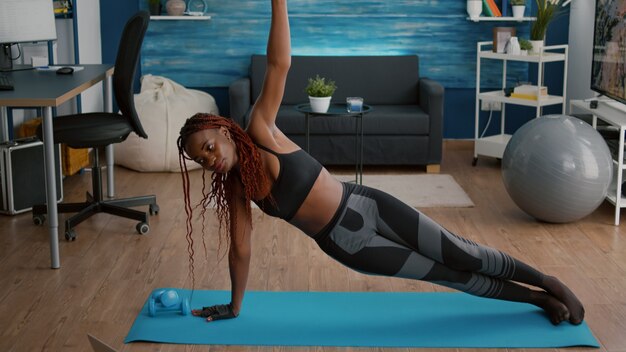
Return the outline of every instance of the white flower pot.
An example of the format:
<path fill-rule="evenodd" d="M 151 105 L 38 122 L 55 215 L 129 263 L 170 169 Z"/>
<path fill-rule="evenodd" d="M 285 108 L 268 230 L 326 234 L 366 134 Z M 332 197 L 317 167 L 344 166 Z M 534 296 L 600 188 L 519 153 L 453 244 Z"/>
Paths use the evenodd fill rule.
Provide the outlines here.
<path fill-rule="evenodd" d="M 542 51 L 544 45 L 544 41 L 542 40 L 530 40 L 530 41 L 532 45 L 532 49 L 530 50 L 530 54 L 535 55 L 539 55 Z"/>
<path fill-rule="evenodd" d="M 466 6 L 467 12 L 470 18 L 475 19 L 473 18 L 477 18 L 481 15 L 482 11 L 483 4 L 482 0 L 467 0 Z"/>
<path fill-rule="evenodd" d="M 313 112 L 322 113 L 326 113 L 328 110 L 330 105 L 331 99 L 331 97 L 313 97 L 309 96 L 310 106 L 311 104 L 311 109 Z"/>
<path fill-rule="evenodd" d="M 523 18 L 524 16 L 525 9 L 525 5 L 515 5 L 517 6 L 512 6 L 512 13 L 514 18 Z"/>

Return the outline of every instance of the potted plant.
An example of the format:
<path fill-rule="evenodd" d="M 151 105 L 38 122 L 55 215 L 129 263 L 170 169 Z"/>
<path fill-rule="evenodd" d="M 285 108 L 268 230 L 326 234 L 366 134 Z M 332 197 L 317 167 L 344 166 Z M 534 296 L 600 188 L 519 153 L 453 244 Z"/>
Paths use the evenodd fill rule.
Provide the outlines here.
<path fill-rule="evenodd" d="M 308 94 L 312 112 L 316 112 L 323 113 L 327 112 L 330 105 L 331 98 L 337 87 L 334 81 L 316 75 L 316 78 L 308 78 L 308 84 L 304 91 Z"/>
<path fill-rule="evenodd" d="M 157 16 L 161 15 L 161 4 L 160 0 L 147 0 L 149 8 L 150 15 L 155 16 Z"/>
<path fill-rule="evenodd" d="M 530 50 L 532 50 L 532 45 L 530 41 L 528 40 L 523 38 L 519 38 L 519 42 L 521 51 L 520 55 L 527 55 Z"/>
<path fill-rule="evenodd" d="M 519 19 L 524 17 L 525 7 L 525 1 L 527 0 L 510 0 L 510 5 L 511 3 L 513 17 Z"/>
<path fill-rule="evenodd" d="M 562 13 L 563 5 L 570 2 L 567 0 L 535 0 L 537 5 L 536 19 L 531 26 L 530 39 L 533 45 L 532 53 L 537 54 L 541 53 L 544 43 L 548 26 L 552 20 Z"/>

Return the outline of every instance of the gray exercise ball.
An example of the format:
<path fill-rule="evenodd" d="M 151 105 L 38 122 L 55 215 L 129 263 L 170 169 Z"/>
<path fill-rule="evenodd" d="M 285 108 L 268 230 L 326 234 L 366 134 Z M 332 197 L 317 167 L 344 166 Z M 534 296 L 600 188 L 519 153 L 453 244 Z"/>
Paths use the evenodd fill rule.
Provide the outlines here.
<path fill-rule="evenodd" d="M 599 133 L 588 124 L 574 117 L 563 115 L 548 115 L 530 121 L 518 129 L 511 138 L 505 149 L 502 160 L 502 176 L 507 191 L 513 200 L 523 211 L 539 220 L 554 223 L 562 223 L 574 221 L 583 218 L 595 210 L 605 198 L 613 176 L 613 163 L 611 154 L 606 143 Z"/>

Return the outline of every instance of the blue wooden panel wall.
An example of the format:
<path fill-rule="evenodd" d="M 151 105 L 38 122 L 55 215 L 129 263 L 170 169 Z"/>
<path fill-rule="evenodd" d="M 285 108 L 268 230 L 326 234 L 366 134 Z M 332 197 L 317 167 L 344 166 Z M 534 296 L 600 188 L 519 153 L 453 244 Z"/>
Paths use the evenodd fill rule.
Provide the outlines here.
<path fill-rule="evenodd" d="M 528 24 L 483 22 L 477 23 L 466 20 L 465 0 L 290 0 L 288 4 L 290 16 L 293 55 L 378 55 L 419 54 L 421 75 L 438 80 L 447 88 L 466 88 L 475 87 L 476 41 L 491 40 L 493 26 L 516 26 L 521 35 L 528 32 Z M 163 75 L 189 87 L 225 87 L 237 78 L 246 76 L 251 54 L 265 53 L 271 8 L 269 0 L 208 0 L 210 21 L 152 21 L 144 42 L 141 65 L 143 74 Z M 482 84 L 500 86 L 501 66 L 497 63 L 485 66 L 483 76 L 492 78 Z M 526 80 L 528 65 L 509 65 L 510 77 Z M 139 0 L 139 8 L 146 8 L 146 0 Z"/>

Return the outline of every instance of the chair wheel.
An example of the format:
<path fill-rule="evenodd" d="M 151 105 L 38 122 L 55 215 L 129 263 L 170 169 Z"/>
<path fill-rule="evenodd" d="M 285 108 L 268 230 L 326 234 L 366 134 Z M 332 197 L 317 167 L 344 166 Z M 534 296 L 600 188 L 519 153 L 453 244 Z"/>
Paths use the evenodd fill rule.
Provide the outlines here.
<path fill-rule="evenodd" d="M 33 215 L 33 223 L 37 226 L 42 226 L 45 222 L 46 218 L 45 215 L 41 214 L 43 215 Z"/>
<path fill-rule="evenodd" d="M 73 229 L 71 230 L 67 230 L 65 233 L 65 237 L 67 241 L 75 241 L 76 239 L 76 233 Z"/>
<path fill-rule="evenodd" d="M 154 215 L 158 214 L 160 209 L 158 205 L 156 204 L 150 204 L 149 207 L 149 211 L 150 215 Z"/>
<path fill-rule="evenodd" d="M 137 224 L 136 229 L 139 234 L 143 235 L 148 233 L 150 228 L 148 224 L 143 222 Z"/>

